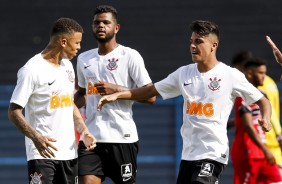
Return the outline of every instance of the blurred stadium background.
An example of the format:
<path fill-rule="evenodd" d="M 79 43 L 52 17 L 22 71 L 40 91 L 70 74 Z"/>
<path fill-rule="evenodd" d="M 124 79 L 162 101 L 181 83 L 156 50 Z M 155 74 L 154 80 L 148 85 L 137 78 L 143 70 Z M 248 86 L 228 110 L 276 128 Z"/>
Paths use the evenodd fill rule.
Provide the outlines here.
<path fill-rule="evenodd" d="M 234 54 L 242 50 L 250 50 L 257 56 L 265 59 L 268 63 L 268 74 L 276 81 L 280 90 L 282 86 L 279 80 L 281 73 L 281 68 L 275 61 L 271 50 L 265 40 L 265 35 L 269 35 L 282 50 L 282 1 L 244 0 L 228 1 L 220 0 L 211 2 L 206 0 L 190 1 L 178 0 L 170 1 L 152 0 L 134 1 L 128 0 L 118 1 L 86 0 L 82 1 L 76 0 L 44 0 L 14 1 L 2 0 L 0 8 L 0 27 L 1 31 L 0 38 L 1 57 L 0 68 L 0 183 L 11 184 L 17 184 L 26 183 L 26 163 L 24 143 L 24 137 L 7 118 L 7 109 L 12 91 L 15 85 L 17 70 L 31 57 L 42 50 L 49 41 L 49 32 L 54 21 L 60 17 L 68 17 L 76 19 L 85 29 L 81 52 L 97 46 L 91 32 L 91 26 L 94 8 L 100 4 L 110 4 L 118 9 L 121 28 L 117 38 L 120 44 L 131 47 L 139 51 L 143 57 L 153 82 L 160 80 L 179 67 L 191 63 L 189 48 L 190 31 L 189 25 L 193 19 L 205 19 L 214 21 L 220 26 L 221 34 L 221 39 L 218 52 L 218 59 L 223 62 L 229 64 Z M 175 183 L 181 151 L 181 141 L 179 131 L 182 121 L 182 99 L 178 98 L 162 101 L 159 97 L 157 103 L 151 106 L 136 103 L 134 107 L 134 116 L 139 130 L 140 144 L 140 153 L 138 159 L 139 164 L 137 184 L 170 184 Z M 232 184 L 233 169 L 231 161 L 223 174 L 221 184 Z M 228 134 L 231 142 L 235 131 L 231 130 Z M 72 59 L 74 66 L 76 66 L 76 59 Z"/>

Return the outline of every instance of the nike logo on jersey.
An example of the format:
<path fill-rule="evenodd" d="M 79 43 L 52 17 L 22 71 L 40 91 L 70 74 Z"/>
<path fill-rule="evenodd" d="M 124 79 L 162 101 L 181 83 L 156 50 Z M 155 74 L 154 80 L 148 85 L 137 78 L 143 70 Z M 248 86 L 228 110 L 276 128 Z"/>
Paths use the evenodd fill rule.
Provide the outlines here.
<path fill-rule="evenodd" d="M 52 81 L 54 82 L 48 82 L 48 84 L 49 86 L 53 84 L 56 80 Z"/>
<path fill-rule="evenodd" d="M 85 69 L 91 66 L 92 65 L 88 65 L 84 66 L 84 68 Z"/>
<path fill-rule="evenodd" d="M 188 86 L 188 85 L 192 84 L 192 82 L 188 83 L 185 83 L 184 81 L 184 86 Z"/>

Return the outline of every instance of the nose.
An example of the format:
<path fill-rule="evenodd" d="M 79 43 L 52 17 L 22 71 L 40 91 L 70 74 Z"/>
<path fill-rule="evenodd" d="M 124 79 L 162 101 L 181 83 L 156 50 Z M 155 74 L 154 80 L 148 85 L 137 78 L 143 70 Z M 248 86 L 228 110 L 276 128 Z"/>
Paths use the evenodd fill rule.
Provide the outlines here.
<path fill-rule="evenodd" d="M 104 27 L 105 24 L 103 22 L 99 22 L 98 25 L 98 27 Z"/>
<path fill-rule="evenodd" d="M 78 44 L 77 46 L 77 50 L 80 50 L 81 48 L 81 44 Z"/>

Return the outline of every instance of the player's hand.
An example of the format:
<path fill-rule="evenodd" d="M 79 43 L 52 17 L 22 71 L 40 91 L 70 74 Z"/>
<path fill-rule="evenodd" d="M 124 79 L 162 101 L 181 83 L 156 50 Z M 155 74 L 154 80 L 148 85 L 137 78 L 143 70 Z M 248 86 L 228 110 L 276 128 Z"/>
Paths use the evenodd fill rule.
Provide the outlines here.
<path fill-rule="evenodd" d="M 56 140 L 52 138 L 46 136 L 38 135 L 37 136 L 33 141 L 40 155 L 45 158 L 49 158 L 54 157 L 55 159 L 55 155 L 54 153 L 51 149 L 51 148 L 56 151 L 58 151 L 56 147 L 52 144 L 52 142 L 56 142 Z"/>
<path fill-rule="evenodd" d="M 275 57 L 277 62 L 282 65 L 282 55 L 280 51 L 275 44 L 268 35 L 267 37 L 266 35 L 266 39 L 268 43 L 271 47 L 273 51 L 273 53 Z"/>
<path fill-rule="evenodd" d="M 262 128 L 263 131 L 268 132 L 272 129 L 272 125 L 270 121 L 270 120 L 263 119 L 259 119 L 258 122 Z"/>
<path fill-rule="evenodd" d="M 82 139 L 85 145 L 86 149 L 86 151 L 88 151 L 93 150 L 96 146 L 96 140 L 95 138 L 90 132 L 86 131 L 82 133 Z"/>
<path fill-rule="evenodd" d="M 98 103 L 97 110 L 100 111 L 102 110 L 102 106 L 107 103 L 113 102 L 113 101 L 117 100 L 117 96 L 116 94 L 118 93 L 113 93 L 115 94 L 102 96 Z"/>
<path fill-rule="evenodd" d="M 95 82 L 94 85 L 95 88 L 96 86 L 97 92 L 101 95 L 107 95 L 112 94 L 116 92 L 117 92 L 118 85 L 110 83 L 103 81 L 98 81 L 100 82 Z"/>
<path fill-rule="evenodd" d="M 270 152 L 268 148 L 265 148 L 263 151 L 263 152 L 268 163 L 271 164 L 271 165 L 276 163 L 276 161 L 274 155 Z"/>

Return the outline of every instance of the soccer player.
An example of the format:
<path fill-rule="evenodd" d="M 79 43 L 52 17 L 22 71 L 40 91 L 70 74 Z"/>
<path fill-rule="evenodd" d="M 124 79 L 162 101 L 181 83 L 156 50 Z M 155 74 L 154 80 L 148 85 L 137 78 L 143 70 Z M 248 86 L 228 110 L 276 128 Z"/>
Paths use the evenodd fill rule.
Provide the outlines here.
<path fill-rule="evenodd" d="M 253 104 L 247 105 L 241 97 L 236 97 L 235 108 L 236 113 L 235 122 L 235 126 L 236 128 L 234 142 L 233 142 L 231 155 L 233 163 L 234 171 L 234 184 L 240 184 L 244 183 L 248 184 L 259 183 L 277 183 L 282 181 L 278 165 L 276 165 L 275 157 L 267 147 L 265 134 L 262 130 L 258 122 L 261 117 L 259 106 L 257 104 Z M 246 60 L 244 67 L 245 74 L 247 79 L 256 87 L 262 85 L 266 75 L 266 66 L 264 62 L 259 59 L 255 58 L 251 58 L 248 60 Z"/>
<path fill-rule="evenodd" d="M 49 42 L 45 49 L 31 58 L 18 72 L 17 84 L 12 95 L 8 112 L 9 118 L 25 136 L 25 140 L 28 168 L 28 173 L 29 183 L 61 183 L 76 184 L 78 178 L 77 147 L 75 137 L 74 129 L 80 133 L 87 150 L 92 150 L 96 145 L 95 139 L 88 131 L 78 110 L 73 101 L 74 83 L 75 78 L 74 71 L 72 64 L 69 60 L 75 56 L 80 48 L 80 44 L 82 37 L 83 29 L 75 20 L 68 18 L 59 18 L 54 24 L 51 33 Z M 25 107 L 25 116 L 21 113 Z"/>
<path fill-rule="evenodd" d="M 282 138 L 280 120 L 279 113 L 280 115 L 279 92 L 276 84 L 270 76 L 266 75 L 265 76 L 262 86 L 258 86 L 259 89 L 263 91 L 266 95 L 271 104 L 272 109 L 271 122 L 273 128 L 268 132 L 265 133 L 265 144 L 275 157 L 276 163 L 279 167 L 281 173 L 282 157 L 281 150 L 279 142 L 278 143 L 277 138 L 278 140 Z M 234 55 L 234 56 L 231 62 L 233 67 L 237 68 L 239 70 L 244 73 L 245 68 L 244 67 L 246 61 L 250 60 L 255 57 L 254 56 L 251 51 L 245 50 L 243 50 Z M 235 109 L 237 109 L 234 114 L 235 114 L 235 117 L 240 118 L 240 111 L 238 111 L 241 105 L 241 100 L 235 100 L 234 110 Z M 234 120 L 235 119 L 231 119 L 228 123 L 228 128 L 229 128 L 235 125 Z"/>
<path fill-rule="evenodd" d="M 282 140 L 282 134 L 280 120 L 280 108 L 279 91 L 275 82 L 272 78 L 267 75 L 266 75 L 262 86 L 258 86 L 259 89 L 265 93 L 272 106 L 272 110 L 271 123 L 273 128 L 268 132 L 267 131 L 265 135 L 266 137 L 266 144 L 275 157 L 276 163 L 278 165 L 280 169 L 280 173 L 282 174 L 282 155 L 281 150 L 282 144 L 281 146 Z"/>
<path fill-rule="evenodd" d="M 86 152 L 84 143 L 80 141 L 78 150 L 79 160 L 79 179 L 81 183 L 100 184 L 108 176 L 112 181 L 117 184 L 131 184 L 136 183 L 137 157 L 138 149 L 138 136 L 136 126 L 132 116 L 132 106 L 134 101 L 129 100 L 123 101 L 118 101 L 109 105 L 101 112 L 97 112 L 97 104 L 102 95 L 108 94 L 133 88 L 152 85 L 152 82 L 145 67 L 143 59 L 139 53 L 135 50 L 117 43 L 116 36 L 120 29 L 118 22 L 116 8 L 106 5 L 100 5 L 95 10 L 92 26 L 92 30 L 98 44 L 98 48 L 92 49 L 82 53 L 78 57 L 77 65 L 78 83 L 78 90 L 75 96 L 75 102 L 79 108 L 85 104 L 85 94 L 87 95 L 86 99 L 86 124 L 91 132 L 97 140 L 97 148 L 90 152 Z M 153 97 L 148 99 L 141 99 L 141 102 L 148 103 L 154 103 L 157 97 Z"/>
<path fill-rule="evenodd" d="M 190 40 L 190 50 L 194 63 L 181 67 L 164 79 L 151 86 L 144 87 L 116 93 L 109 95 L 103 96 L 98 103 L 98 110 L 102 110 L 103 105 L 108 109 L 108 103 L 120 99 L 129 99 L 138 100 L 160 95 L 165 99 L 176 97 L 182 95 L 184 99 L 183 110 L 183 124 L 181 128 L 181 132 L 183 143 L 182 158 L 178 175 L 177 184 L 201 183 L 210 184 L 218 183 L 220 176 L 226 165 L 228 160 L 229 150 L 226 125 L 230 113 L 233 106 L 233 102 L 237 96 L 242 96 L 247 103 L 251 104 L 256 102 L 259 106 L 262 112 L 262 118 L 258 120 L 263 130 L 268 131 L 271 129 L 270 119 L 271 113 L 271 108 L 269 102 L 258 89 L 248 82 L 244 75 L 236 69 L 230 67 L 222 62 L 217 60 L 216 53 L 218 47 L 220 35 L 218 26 L 214 23 L 210 21 L 196 20 L 190 26 L 192 33 Z"/>

